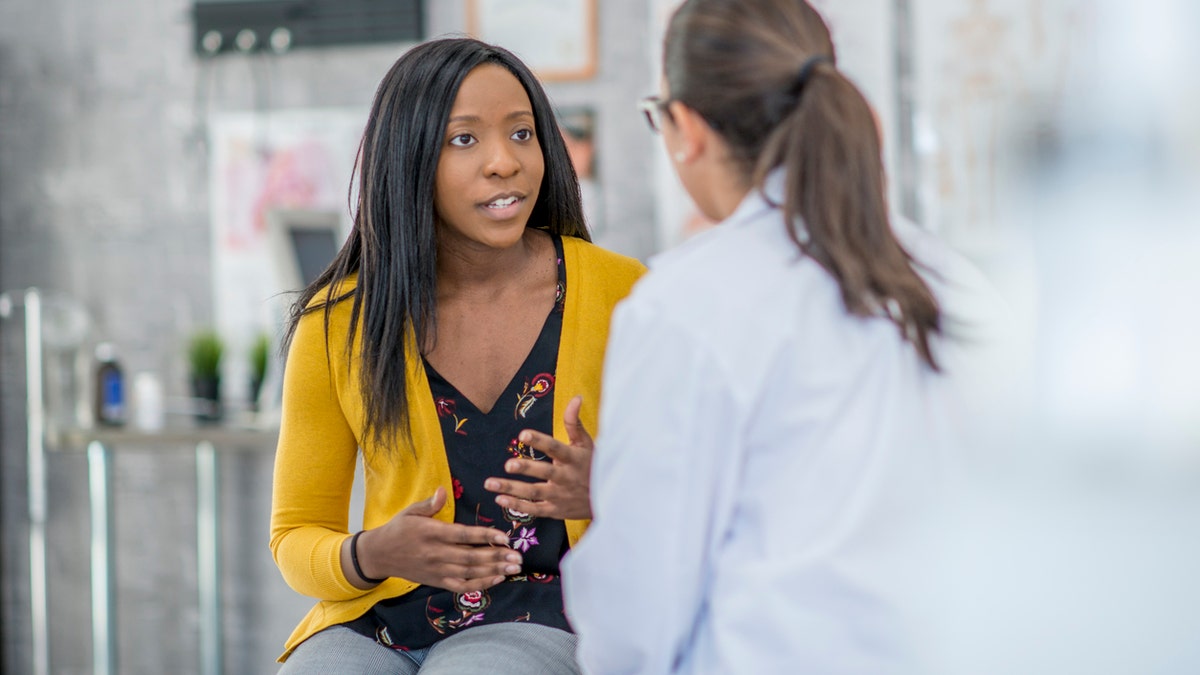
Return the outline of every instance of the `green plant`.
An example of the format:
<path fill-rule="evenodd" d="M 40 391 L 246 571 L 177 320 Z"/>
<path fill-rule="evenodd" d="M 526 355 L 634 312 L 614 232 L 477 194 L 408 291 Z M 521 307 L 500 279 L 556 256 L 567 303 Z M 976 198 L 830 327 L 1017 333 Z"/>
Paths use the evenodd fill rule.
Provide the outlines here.
<path fill-rule="evenodd" d="M 190 373 L 193 378 L 204 379 L 215 379 L 219 377 L 221 360 L 224 349 L 224 342 L 214 330 L 204 329 L 193 334 L 188 343 L 188 357 Z"/>
<path fill-rule="evenodd" d="M 257 382 L 262 382 L 265 378 L 268 367 L 271 349 L 270 337 L 265 333 L 259 333 L 254 339 L 251 345 L 250 352 L 250 372 L 252 381 Z"/>

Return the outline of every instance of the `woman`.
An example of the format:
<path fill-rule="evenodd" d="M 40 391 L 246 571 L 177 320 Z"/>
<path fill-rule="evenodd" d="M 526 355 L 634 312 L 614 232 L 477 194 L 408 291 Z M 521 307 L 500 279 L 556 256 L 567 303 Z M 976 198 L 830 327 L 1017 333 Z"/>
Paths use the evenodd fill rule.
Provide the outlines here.
<path fill-rule="evenodd" d="M 396 61 L 377 91 L 360 147 L 355 225 L 344 247 L 321 277 L 301 293 L 291 316 L 281 432 L 275 464 L 271 548 L 284 577 L 295 590 L 320 600 L 286 644 L 284 673 L 572 673 L 574 636 L 563 614 L 558 561 L 587 526 L 589 449 L 573 448 L 547 456 L 517 438 L 526 428 L 561 435 L 580 422 L 579 396 L 596 402 L 609 315 L 643 270 L 641 263 L 593 247 L 583 221 L 578 183 L 545 93 L 526 66 L 504 50 L 464 38 L 419 44 Z M 348 532 L 348 506 L 359 447 L 365 471 L 364 531 Z"/>
<path fill-rule="evenodd" d="M 951 279 L 970 272 L 937 243 L 889 223 L 879 133 L 868 102 L 838 68 L 828 28 L 804 0 L 688 0 L 673 14 L 664 43 L 664 93 L 644 104 L 653 129 L 659 130 L 680 180 L 706 217 L 721 223 L 653 261 L 650 272 L 614 314 L 591 485 L 595 523 L 565 562 L 567 612 L 580 637 L 579 660 L 588 673 L 891 673 L 917 670 L 908 593 L 919 594 L 923 575 L 913 572 L 922 529 L 934 513 L 948 454 L 953 451 L 958 357 L 946 334 L 954 308 L 944 303 L 967 289 Z"/>

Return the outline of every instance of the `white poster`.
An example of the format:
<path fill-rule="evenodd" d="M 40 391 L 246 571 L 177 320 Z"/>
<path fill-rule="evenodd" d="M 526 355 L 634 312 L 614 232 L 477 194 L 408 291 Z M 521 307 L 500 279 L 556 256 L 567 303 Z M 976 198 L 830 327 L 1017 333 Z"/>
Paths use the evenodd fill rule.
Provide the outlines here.
<path fill-rule="evenodd" d="M 268 227 L 277 212 L 337 213 L 343 220 L 343 235 L 349 231 L 350 215 L 348 204 L 351 173 L 366 116 L 365 111 L 314 110 L 261 113 L 232 113 L 214 117 L 210 127 L 210 165 L 213 283 L 215 327 L 226 343 L 222 386 L 225 400 L 233 402 L 246 400 L 247 356 L 252 338 L 263 331 L 277 341 L 290 296 L 282 293 L 298 289 L 281 287 L 280 262 L 268 236 Z"/>
<path fill-rule="evenodd" d="M 1004 162 L 1022 150 L 1016 145 L 1025 135 L 1024 124 L 1047 107 L 1058 106 L 1064 87 L 1082 54 L 1074 48 L 1088 28 L 1093 5 L 1089 0 L 976 0 L 948 3 L 937 0 L 912 0 L 915 36 L 917 150 L 921 177 L 921 209 L 926 223 L 965 249 L 985 257 L 1003 243 L 1002 196 L 1006 192 Z"/>

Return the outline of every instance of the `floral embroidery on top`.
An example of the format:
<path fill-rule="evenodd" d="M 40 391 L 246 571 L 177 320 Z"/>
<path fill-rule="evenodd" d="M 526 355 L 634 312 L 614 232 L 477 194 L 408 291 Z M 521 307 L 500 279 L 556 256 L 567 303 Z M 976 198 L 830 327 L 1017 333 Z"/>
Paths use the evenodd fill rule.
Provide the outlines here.
<path fill-rule="evenodd" d="M 522 442 L 518 439 L 514 438 L 510 443 L 508 447 L 508 451 L 513 457 L 541 461 L 547 459 L 547 456 Z"/>
<path fill-rule="evenodd" d="M 524 574 L 508 577 L 506 581 L 513 582 L 527 582 L 545 584 L 551 583 L 558 578 L 556 575 L 542 573 L 532 572 L 528 574 Z"/>
<path fill-rule="evenodd" d="M 502 510 L 505 519 L 514 524 L 510 529 L 508 533 L 511 539 L 513 531 L 516 529 L 516 525 L 528 523 L 533 521 L 534 517 L 530 514 L 506 507 L 505 506 Z"/>
<path fill-rule="evenodd" d="M 515 539 L 511 539 L 511 544 L 514 549 L 524 552 L 526 552 L 533 546 L 538 544 L 539 542 L 536 536 L 536 528 L 530 527 L 521 527 L 519 535 Z"/>
<path fill-rule="evenodd" d="M 518 396 L 518 401 L 514 413 L 514 419 L 526 417 L 530 409 L 537 400 L 547 395 L 552 389 L 554 385 L 554 376 L 549 373 L 541 373 L 526 381 L 523 391 Z"/>
<path fill-rule="evenodd" d="M 530 548 L 540 543 L 536 536 L 536 527 L 521 527 L 535 521 L 535 517 L 530 514 L 506 507 L 502 507 L 503 518 L 511 524 L 507 533 L 511 546 L 523 552 L 528 552 Z M 489 526 L 494 521 L 481 517 L 477 512 L 476 517 L 476 525 L 483 526 Z"/>
<path fill-rule="evenodd" d="M 446 397 L 437 397 L 435 400 L 435 406 L 439 417 L 452 417 L 455 422 L 454 433 L 461 435 L 468 435 L 462 429 L 463 425 L 469 420 L 465 417 L 460 419 L 456 414 L 457 403 L 454 399 Z"/>
<path fill-rule="evenodd" d="M 515 458 L 545 462 L 549 457 L 516 439 L 524 428 L 552 434 L 556 367 L 563 327 L 566 277 L 561 238 L 554 236 L 559 264 L 555 303 L 528 357 L 506 386 L 501 401 L 516 401 L 511 418 L 505 404 L 497 405 L 492 412 L 481 412 L 426 361 L 425 366 L 448 463 L 450 479 L 446 487 L 455 497 L 455 523 L 493 528 L 506 534 L 510 547 L 523 555 L 522 570 L 487 590 L 463 594 L 424 584 L 404 595 L 379 601 L 367 613 L 346 625 L 392 649 L 421 649 L 468 627 L 514 621 L 527 621 L 568 631 L 572 630 L 564 614 L 559 565 L 569 546 L 565 523 L 497 505 L 495 495 L 482 487 L 488 476 L 506 477 L 506 461 Z M 465 427 L 469 415 L 471 428 Z"/>
<path fill-rule="evenodd" d="M 482 526 L 487 527 L 494 522 L 494 519 L 483 515 L 480 513 L 481 505 L 477 504 L 475 508 L 475 517 L 474 524 L 477 526 Z"/>
<path fill-rule="evenodd" d="M 395 643 L 391 636 L 387 626 L 381 625 L 376 628 L 375 635 L 376 642 L 382 645 L 398 651 L 409 651 L 408 647 L 403 646 Z"/>
<path fill-rule="evenodd" d="M 454 595 L 454 607 L 462 614 L 457 619 L 451 619 L 446 615 L 445 610 L 433 606 L 432 597 L 426 600 L 426 619 L 430 626 L 439 634 L 443 635 L 448 631 L 464 628 L 485 619 L 484 611 L 490 604 L 491 598 L 487 591 L 472 591 Z"/>
<path fill-rule="evenodd" d="M 456 608 L 465 613 L 475 613 L 482 612 L 490 603 L 490 597 L 487 592 L 482 591 L 472 591 L 455 595 L 455 604 Z"/>

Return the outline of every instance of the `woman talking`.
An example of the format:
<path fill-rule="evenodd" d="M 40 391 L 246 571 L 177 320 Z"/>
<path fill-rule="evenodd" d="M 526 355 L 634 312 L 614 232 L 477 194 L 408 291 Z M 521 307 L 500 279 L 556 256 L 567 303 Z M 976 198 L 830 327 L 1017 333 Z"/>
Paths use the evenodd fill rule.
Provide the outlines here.
<path fill-rule="evenodd" d="M 587 447 L 544 453 L 521 441 L 532 430 L 568 438 L 582 422 L 594 423 L 609 316 L 643 271 L 640 263 L 590 245 L 574 170 L 546 95 L 525 64 L 504 50 L 471 39 L 444 39 L 417 45 L 398 60 L 378 87 L 360 147 L 355 225 L 344 247 L 321 277 L 301 293 L 290 319 L 281 431 L 275 467 L 270 549 L 290 586 L 318 601 L 287 642 L 283 674 L 346 673 L 575 673 L 574 637 L 564 614 L 558 561 L 582 533 L 590 516 Z M 365 475 L 364 530 L 348 530 L 352 482 L 360 453 Z"/>

